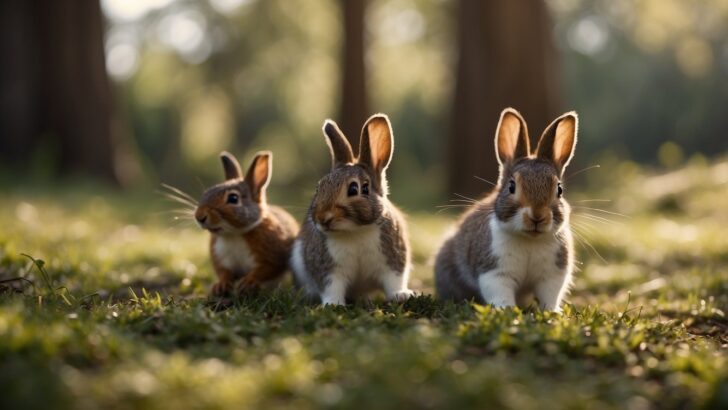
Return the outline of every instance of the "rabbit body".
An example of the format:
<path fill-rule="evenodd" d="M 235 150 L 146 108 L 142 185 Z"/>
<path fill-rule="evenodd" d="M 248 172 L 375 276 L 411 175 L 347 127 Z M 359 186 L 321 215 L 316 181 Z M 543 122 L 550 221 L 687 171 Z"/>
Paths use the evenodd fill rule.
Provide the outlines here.
<path fill-rule="evenodd" d="M 355 299 L 380 288 L 389 299 L 403 300 L 413 294 L 407 287 L 410 266 L 406 224 L 399 210 L 387 199 L 386 182 L 384 171 L 390 160 L 393 145 L 389 120 L 383 115 L 375 115 L 368 120 L 363 129 L 359 158 L 355 160 L 348 142 L 334 122 L 326 121 L 324 131 L 333 159 L 332 171 L 319 181 L 316 192 L 292 252 L 291 267 L 297 284 L 309 295 L 325 304 L 345 304 L 347 299 Z"/>
<path fill-rule="evenodd" d="M 438 295 L 442 298 L 456 300 L 472 300 L 500 307 L 525 305 L 531 295 L 537 297 L 540 308 L 558 311 L 571 283 L 573 268 L 573 244 L 569 223 L 570 206 L 563 198 L 561 179 L 564 169 L 573 155 L 578 124 L 576 113 L 568 113 L 554 121 L 546 130 L 540 140 L 535 154 L 531 153 L 526 124 L 516 110 L 508 109 L 502 113 L 496 136 L 496 150 L 501 168 L 498 184 L 492 193 L 478 202 L 463 216 L 455 234 L 446 240 L 438 253 L 435 264 L 435 282 Z"/>
<path fill-rule="evenodd" d="M 205 192 L 195 213 L 195 218 L 201 227 L 211 232 L 210 247 L 211 260 L 218 278 L 211 291 L 213 295 L 219 296 L 227 294 L 233 291 L 237 293 L 276 283 L 287 270 L 293 241 L 298 232 L 298 226 L 294 218 L 281 208 L 267 204 L 265 190 L 270 178 L 272 155 L 268 152 L 262 152 L 257 154 L 247 174 L 243 177 L 237 160 L 229 153 L 222 153 L 221 157 L 226 175 L 226 181 L 210 188 Z"/>
<path fill-rule="evenodd" d="M 324 304 L 344 304 L 346 299 L 353 300 L 361 297 L 374 290 L 383 289 L 388 298 L 397 299 L 409 297 L 412 293 L 406 288 L 409 271 L 409 257 L 403 232 L 404 226 L 400 216 L 387 216 L 383 223 L 363 227 L 355 232 L 326 235 L 318 230 L 313 222 L 304 223 L 299 238 L 294 245 L 292 260 L 292 269 L 297 281 L 309 295 L 319 297 Z M 398 238 L 392 241 L 385 238 Z"/>
<path fill-rule="evenodd" d="M 500 227 L 492 208 L 486 199 L 465 217 L 458 233 L 447 240 L 439 252 L 436 261 L 436 286 L 438 294 L 442 298 L 458 300 L 474 300 L 480 303 L 490 303 L 498 307 L 526 305 L 532 292 L 542 302 L 541 307 L 551 310 L 556 310 L 571 281 L 572 267 L 572 241 L 570 232 L 566 230 L 550 237 L 533 238 L 514 235 Z M 481 238 L 476 242 L 471 241 L 475 237 Z"/>

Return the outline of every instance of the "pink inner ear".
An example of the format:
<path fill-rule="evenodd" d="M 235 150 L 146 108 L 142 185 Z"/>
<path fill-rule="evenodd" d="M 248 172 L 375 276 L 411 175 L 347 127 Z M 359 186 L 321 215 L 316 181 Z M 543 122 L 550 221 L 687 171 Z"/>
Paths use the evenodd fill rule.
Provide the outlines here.
<path fill-rule="evenodd" d="M 367 132 L 369 136 L 369 150 L 372 157 L 371 160 L 371 164 L 376 170 L 381 171 L 389 162 L 391 155 L 391 140 L 389 126 L 385 119 L 373 119 L 367 126 Z"/>
<path fill-rule="evenodd" d="M 562 164 L 569 159 L 573 148 L 575 133 L 575 121 L 571 118 L 566 118 L 560 122 L 557 126 L 555 138 L 553 146 L 553 154 L 555 160 Z"/>
<path fill-rule="evenodd" d="M 518 141 L 520 130 L 520 122 L 514 115 L 506 115 L 503 119 L 500 126 L 498 142 L 499 153 L 503 158 L 503 160 L 512 159 L 514 156 Z"/>
<path fill-rule="evenodd" d="M 388 159 L 389 148 L 389 144 L 388 139 L 380 136 L 378 136 L 371 139 L 371 149 L 373 158 L 373 164 L 377 169 L 381 168 L 385 164 Z"/>

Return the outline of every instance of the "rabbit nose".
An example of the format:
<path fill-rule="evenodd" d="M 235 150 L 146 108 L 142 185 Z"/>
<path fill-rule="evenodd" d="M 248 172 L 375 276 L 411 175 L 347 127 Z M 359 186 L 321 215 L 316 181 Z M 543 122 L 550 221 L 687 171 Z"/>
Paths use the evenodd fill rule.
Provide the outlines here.
<path fill-rule="evenodd" d="M 204 215 L 196 215 L 195 217 L 198 222 L 198 223 L 202 224 L 203 223 L 207 220 L 207 215 L 206 215 L 202 214 Z"/>
<path fill-rule="evenodd" d="M 329 228 L 334 218 L 334 216 L 331 212 L 327 212 L 322 214 L 317 215 L 317 219 L 320 225 L 325 226 L 323 227 Z"/>
<path fill-rule="evenodd" d="M 528 218 L 534 223 L 532 224 L 537 225 L 542 222 L 545 221 L 546 218 L 544 217 L 537 218 L 531 217 Z"/>

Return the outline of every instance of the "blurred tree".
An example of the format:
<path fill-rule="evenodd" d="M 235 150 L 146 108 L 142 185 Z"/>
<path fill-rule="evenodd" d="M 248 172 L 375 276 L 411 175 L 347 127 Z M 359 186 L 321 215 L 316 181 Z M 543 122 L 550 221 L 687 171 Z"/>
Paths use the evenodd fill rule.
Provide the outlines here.
<path fill-rule="evenodd" d="M 105 69 L 102 16 L 98 1 L 61 2 L 50 0 L 30 2 L 23 0 L 2 1 L 1 51 L 6 57 L 0 71 L 0 81 L 3 91 L 0 127 L 0 154 L 8 163 L 26 164 L 39 143 L 57 152 L 56 169 L 63 174 L 84 173 L 115 182 L 119 181 L 115 165 L 110 84 Z"/>
<path fill-rule="evenodd" d="M 484 1 L 460 0 L 458 12 L 459 57 L 457 65 L 452 131 L 448 143 L 448 188 L 449 192 L 470 196 L 478 195 L 490 188 L 475 176 L 495 182 L 498 175 L 492 140 L 501 110 L 509 106 L 518 109 L 527 121 L 532 141 L 536 140 L 552 118 L 559 112 L 559 78 L 557 68 L 557 53 L 552 40 L 552 27 L 546 4 L 540 0 L 504 1 Z"/>
<path fill-rule="evenodd" d="M 350 140 L 352 146 L 358 147 L 359 136 L 362 125 L 368 116 L 366 85 L 366 72 L 364 60 L 364 29 L 364 18 L 367 0 L 341 0 L 343 15 L 344 30 L 342 85 L 342 97 L 340 117 L 341 121 L 341 128 Z"/>

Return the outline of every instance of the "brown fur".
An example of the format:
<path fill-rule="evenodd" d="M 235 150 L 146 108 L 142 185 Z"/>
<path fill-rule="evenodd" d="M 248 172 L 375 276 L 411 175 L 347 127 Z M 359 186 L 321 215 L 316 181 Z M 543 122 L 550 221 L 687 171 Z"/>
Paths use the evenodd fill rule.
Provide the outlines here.
<path fill-rule="evenodd" d="M 213 266 L 218 277 L 218 281 L 211 290 L 214 295 L 226 294 L 234 288 L 238 292 L 258 287 L 281 277 L 286 271 L 293 241 L 298 232 L 298 227 L 294 218 L 281 208 L 267 205 L 265 190 L 270 179 L 271 161 L 272 155 L 267 152 L 257 154 L 244 178 L 240 178 L 240 166 L 232 155 L 226 153 L 220 154 L 226 176 L 233 178 L 206 190 L 195 213 L 198 223 L 211 231 L 210 252 Z M 224 267 L 215 251 L 215 245 L 224 236 L 228 238 L 242 237 L 254 261 L 254 267 L 248 271 L 235 271 Z M 228 203 L 231 194 L 238 195 L 237 203 Z"/>
<path fill-rule="evenodd" d="M 212 235 L 210 244 L 212 262 L 218 277 L 218 286 L 227 289 L 235 289 L 238 293 L 250 289 L 254 289 L 266 283 L 279 279 L 287 270 L 292 244 L 298 229 L 297 223 L 288 213 L 279 207 L 268 206 L 269 211 L 257 227 L 246 234 L 242 235 L 256 263 L 256 267 L 247 272 L 232 272 L 222 267 L 214 251 L 215 242 L 220 239 L 220 235 Z"/>

